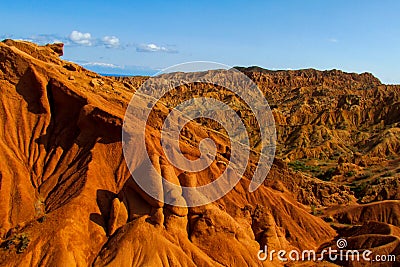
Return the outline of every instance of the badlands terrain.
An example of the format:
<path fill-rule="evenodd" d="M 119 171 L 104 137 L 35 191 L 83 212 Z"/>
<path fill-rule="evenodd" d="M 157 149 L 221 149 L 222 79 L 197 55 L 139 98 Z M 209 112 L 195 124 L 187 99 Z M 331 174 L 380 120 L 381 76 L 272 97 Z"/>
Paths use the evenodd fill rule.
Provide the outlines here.
<path fill-rule="evenodd" d="M 218 159 L 206 170 L 196 173 L 187 173 L 173 167 L 164 156 L 160 143 L 159 127 L 172 107 L 194 96 L 213 97 L 231 106 L 243 119 L 249 133 L 252 153 L 244 176 L 231 192 L 216 202 L 200 207 L 188 208 L 167 205 L 148 196 L 134 182 L 124 160 L 121 137 L 125 112 L 131 98 L 147 77 L 105 77 L 59 58 L 63 55 L 63 44 L 40 46 L 24 41 L 3 40 L 0 44 L 0 150 L 0 266 L 284 266 L 369 266 L 366 262 L 299 262 L 261 261 L 256 257 L 260 248 L 295 250 L 321 249 L 330 245 L 334 247 L 338 238 L 346 238 L 349 249 L 369 249 L 375 254 L 400 255 L 400 86 L 383 84 L 371 74 L 346 73 L 338 70 L 322 71 L 311 69 L 291 71 L 270 71 L 256 67 L 238 68 L 258 85 L 268 101 L 275 119 L 277 138 L 276 158 L 264 184 L 251 194 L 248 189 L 260 147 L 260 138 L 248 108 L 236 95 L 224 89 L 201 84 L 178 88 L 176 93 L 167 94 L 158 102 L 146 130 L 147 150 L 155 168 L 171 181 L 186 186 L 206 184 L 219 177 L 224 165 L 219 162 L 229 162 L 229 141 L 220 126 L 209 120 L 199 120 L 186 125 L 179 143 L 188 157 L 194 159 L 199 156 L 198 141 L 208 137 L 214 140 L 218 148 Z M 145 151 L 135 151 L 135 167 L 141 168 Z M 380 264 L 374 263 L 370 266 L 400 266 L 399 256 L 396 262 Z M 183 81 L 188 74 L 182 73 Z"/>

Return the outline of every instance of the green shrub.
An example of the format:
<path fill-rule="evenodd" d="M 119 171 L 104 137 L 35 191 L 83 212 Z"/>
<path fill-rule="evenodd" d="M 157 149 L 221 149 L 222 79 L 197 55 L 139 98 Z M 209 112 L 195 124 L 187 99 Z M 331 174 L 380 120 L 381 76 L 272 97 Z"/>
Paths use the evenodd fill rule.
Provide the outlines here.
<path fill-rule="evenodd" d="M 369 173 L 366 173 L 362 174 L 359 178 L 360 180 L 365 179 L 366 179 L 372 176 L 372 174 L 368 172 Z"/>
<path fill-rule="evenodd" d="M 311 205 L 311 213 L 315 216 L 317 212 L 316 211 L 316 206 L 315 205 Z"/>
<path fill-rule="evenodd" d="M 322 213 L 319 209 L 318 211 L 316 207 L 313 203 L 310 207 L 311 207 L 311 214 L 315 216 L 321 215 Z"/>
<path fill-rule="evenodd" d="M 331 168 L 329 169 L 323 173 L 318 174 L 317 177 L 318 178 L 321 180 L 326 181 L 330 181 L 334 175 L 336 171 L 336 168 Z"/>
<path fill-rule="evenodd" d="M 314 172 L 319 172 L 320 170 L 318 166 L 311 166 L 307 165 L 303 162 L 298 160 L 291 162 L 288 164 L 293 170 L 298 171 L 307 172 L 305 171 Z"/>
<path fill-rule="evenodd" d="M 394 176 L 394 173 L 391 171 L 389 171 L 381 175 L 381 177 L 389 177 Z"/>
<path fill-rule="evenodd" d="M 1 243 L 1 247 L 6 250 L 12 249 L 10 248 L 13 247 L 15 248 L 17 253 L 22 253 L 28 246 L 30 242 L 30 240 L 27 234 L 25 233 L 23 233 L 19 235 L 14 235 L 14 236 L 8 239 Z"/>
<path fill-rule="evenodd" d="M 356 198 L 360 199 L 364 194 L 367 188 L 368 184 L 369 183 L 363 182 L 359 184 L 354 184 L 350 187 L 351 191 L 353 191 Z"/>
<path fill-rule="evenodd" d="M 28 236 L 24 233 L 22 234 L 18 237 L 19 244 L 18 242 L 18 244 L 16 248 L 17 248 L 17 253 L 21 253 L 28 247 L 30 240 Z"/>

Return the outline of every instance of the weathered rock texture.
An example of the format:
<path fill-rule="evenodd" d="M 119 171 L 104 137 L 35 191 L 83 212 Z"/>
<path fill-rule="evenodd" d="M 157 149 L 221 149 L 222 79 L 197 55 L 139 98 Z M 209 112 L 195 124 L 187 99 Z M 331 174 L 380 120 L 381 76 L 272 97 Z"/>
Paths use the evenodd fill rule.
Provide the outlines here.
<path fill-rule="evenodd" d="M 319 216 L 314 216 L 307 205 L 330 206 L 326 214 L 339 222 L 361 224 L 371 220 L 381 221 L 388 228 L 380 242 L 387 243 L 391 251 L 398 251 L 398 230 L 388 224 L 399 225 L 399 201 L 359 205 L 346 187 L 331 181 L 325 182 L 290 169 L 285 161 L 277 159 L 265 183 L 254 193 L 248 193 L 249 178 L 256 159 L 252 158 L 245 176 L 229 194 L 214 203 L 201 207 L 187 209 L 168 206 L 147 196 L 134 182 L 128 170 L 122 153 L 121 136 L 123 118 L 127 105 L 135 90 L 146 78 L 106 78 L 59 58 L 63 53 L 61 45 L 39 46 L 27 42 L 7 40 L 0 43 L 0 150 L 0 235 L 1 239 L 0 262 L 2 266 L 234 266 L 280 266 L 281 262 L 262 262 L 257 259 L 258 250 L 265 245 L 275 249 L 316 249 L 324 243 L 332 241 L 338 233 Z M 340 71 L 320 72 L 313 70 L 271 73 L 257 70 L 244 71 L 259 84 L 274 108 L 279 140 L 278 153 L 283 159 L 297 159 L 305 157 L 325 158 L 340 150 L 348 157 L 355 151 L 367 155 L 386 159 L 388 155 L 399 156 L 398 139 L 399 87 L 383 85 L 370 74 L 346 74 Z M 208 183 L 219 176 L 223 164 L 216 162 L 210 168 L 195 175 L 185 173 L 171 166 L 165 158 L 160 145 L 160 136 L 156 128 L 148 126 L 148 151 L 153 165 L 171 181 L 189 186 Z M 191 137 L 180 139 L 182 149 L 192 158 L 198 157 L 199 150 L 192 145 L 206 136 L 213 138 L 218 145 L 220 161 L 228 156 L 224 149 L 228 144 L 223 134 L 210 131 L 208 124 L 190 123 L 185 132 Z M 157 105 L 153 123 L 160 125 L 173 102 L 167 98 Z M 141 169 L 145 151 L 136 151 L 135 166 Z M 252 143 L 257 151 L 257 135 L 253 135 Z M 347 233 L 351 237 L 361 235 L 360 231 Z M 382 227 L 368 224 L 372 231 Z M 335 204 L 352 204 L 345 209 Z M 354 237 L 354 244 L 366 245 Z M 158 184 L 163 195 L 163 184 Z"/>

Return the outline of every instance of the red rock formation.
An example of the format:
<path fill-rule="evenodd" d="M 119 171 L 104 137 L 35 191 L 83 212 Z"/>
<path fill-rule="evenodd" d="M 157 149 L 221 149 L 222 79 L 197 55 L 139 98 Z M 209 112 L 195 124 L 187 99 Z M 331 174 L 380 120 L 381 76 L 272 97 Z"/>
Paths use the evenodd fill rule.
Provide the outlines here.
<path fill-rule="evenodd" d="M 340 222 L 348 214 L 352 214 L 349 222 L 364 223 L 369 218 L 392 224 L 397 218 L 396 202 L 382 205 L 391 210 L 373 208 L 373 216 L 360 215 L 359 207 L 346 187 L 330 182 L 323 182 L 290 169 L 284 161 L 276 160 L 265 184 L 252 194 L 247 191 L 256 153 L 251 156 L 249 169 L 234 189 L 221 199 L 209 205 L 189 209 L 168 206 L 147 196 L 134 182 L 124 160 L 121 142 L 122 123 L 127 105 L 137 87 L 145 78 L 122 78 L 102 77 L 75 64 L 59 59 L 61 46 L 38 46 L 30 43 L 7 40 L 0 43 L 0 113 L 2 117 L 0 131 L 0 231 L 1 237 L 0 264 L 7 266 L 162 266 L 262 266 L 281 266 L 280 262 L 262 262 L 257 259 L 258 249 L 264 245 L 279 249 L 315 249 L 334 238 L 338 233 L 319 216 L 314 216 L 308 207 L 300 203 L 333 207 L 324 214 Z M 339 71 L 325 72 L 307 71 L 270 73 L 265 71 L 248 73 L 256 82 L 263 84 L 262 89 L 273 104 L 278 124 L 279 150 L 285 158 L 328 157 L 336 151 L 349 153 L 349 143 L 366 155 L 382 156 L 385 152 L 398 155 L 398 147 L 391 145 L 397 137 L 396 130 L 364 133 L 365 137 L 336 128 L 346 121 L 352 130 L 366 125 L 370 129 L 397 123 L 398 104 L 387 105 L 389 99 L 397 99 L 400 88 L 383 85 L 370 74 L 346 74 Z M 229 155 L 229 143 L 222 134 L 210 131 L 208 122 L 188 124 L 179 143 L 189 157 L 196 158 L 199 152 L 191 146 L 206 136 L 213 137 L 219 148 L 219 161 L 206 170 L 193 175 L 185 173 L 171 166 L 162 153 L 159 132 L 149 125 L 147 131 L 149 137 L 148 149 L 153 165 L 172 182 L 187 185 L 205 184 L 218 177 L 224 165 L 220 161 Z M 248 122 L 252 119 L 245 107 L 233 95 L 217 94 L 211 88 L 201 87 L 198 92 L 235 102 Z M 151 120 L 157 126 L 177 99 L 167 98 L 158 104 Z M 146 168 L 142 164 L 145 151 L 135 151 L 135 168 Z M 339 203 L 352 203 L 350 212 L 333 206 Z M 178 199 L 181 193 L 167 191 L 160 182 L 160 194 L 175 194 Z M 394 248 L 395 240 L 390 237 L 382 241 Z M 252 146 L 257 150 L 257 133 L 251 137 Z M 389 232 L 387 236 L 398 236 L 398 232 Z"/>

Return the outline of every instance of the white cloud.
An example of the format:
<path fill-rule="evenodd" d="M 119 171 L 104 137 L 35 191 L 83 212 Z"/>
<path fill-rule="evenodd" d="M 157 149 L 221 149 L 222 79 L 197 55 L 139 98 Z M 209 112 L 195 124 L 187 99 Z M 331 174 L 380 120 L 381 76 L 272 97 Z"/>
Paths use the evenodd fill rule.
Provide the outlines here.
<path fill-rule="evenodd" d="M 115 36 L 104 36 L 101 40 L 103 45 L 108 48 L 118 48 L 120 45 L 120 39 Z"/>
<path fill-rule="evenodd" d="M 100 39 L 98 38 L 93 38 L 91 34 L 92 33 L 83 33 L 76 30 L 75 30 L 71 32 L 71 33 L 68 37 L 68 42 L 69 40 L 72 44 L 84 46 L 104 46 L 107 48 L 116 48 L 120 47 L 120 41 L 118 37 L 114 36 L 105 36 Z"/>
<path fill-rule="evenodd" d="M 110 63 L 98 62 L 88 62 L 86 63 L 81 63 L 82 66 L 101 67 L 112 68 L 122 68 L 124 67 L 120 66 Z"/>
<path fill-rule="evenodd" d="M 86 46 L 91 46 L 93 45 L 93 41 L 90 33 L 83 33 L 75 30 L 71 32 L 71 33 L 69 36 L 69 40 L 75 44 Z"/>
<path fill-rule="evenodd" d="M 173 53 L 177 53 L 177 51 L 173 49 L 162 46 L 159 46 L 153 43 L 149 43 L 151 44 L 145 44 L 139 45 L 136 49 L 137 52 L 160 52 Z"/>
<path fill-rule="evenodd" d="M 339 42 L 338 39 L 334 38 L 331 38 L 327 40 L 330 42 L 335 43 Z"/>
<path fill-rule="evenodd" d="M 66 36 L 62 36 L 54 34 L 39 34 L 32 36 L 28 38 L 25 37 L 17 38 L 13 36 L 9 36 L 3 35 L 3 38 L 11 38 L 20 39 L 32 42 L 39 44 L 56 43 L 64 43 L 65 46 L 77 46 L 98 47 L 102 47 L 116 49 L 123 49 L 132 48 L 136 49 L 136 52 L 147 52 L 152 53 L 156 52 L 163 53 L 179 53 L 173 45 L 164 46 L 158 45 L 154 43 L 143 44 L 131 43 L 122 43 L 118 37 L 114 35 L 106 35 L 100 38 L 92 36 L 92 34 L 88 32 L 84 33 L 77 30 L 73 30 L 70 34 Z"/>
<path fill-rule="evenodd" d="M 40 45 L 44 45 L 50 43 L 63 43 L 63 40 L 58 35 L 52 34 L 36 34 L 38 35 L 34 35 L 27 38 L 16 38 L 18 41 L 18 39 L 20 40 L 32 42 L 36 43 Z"/>

